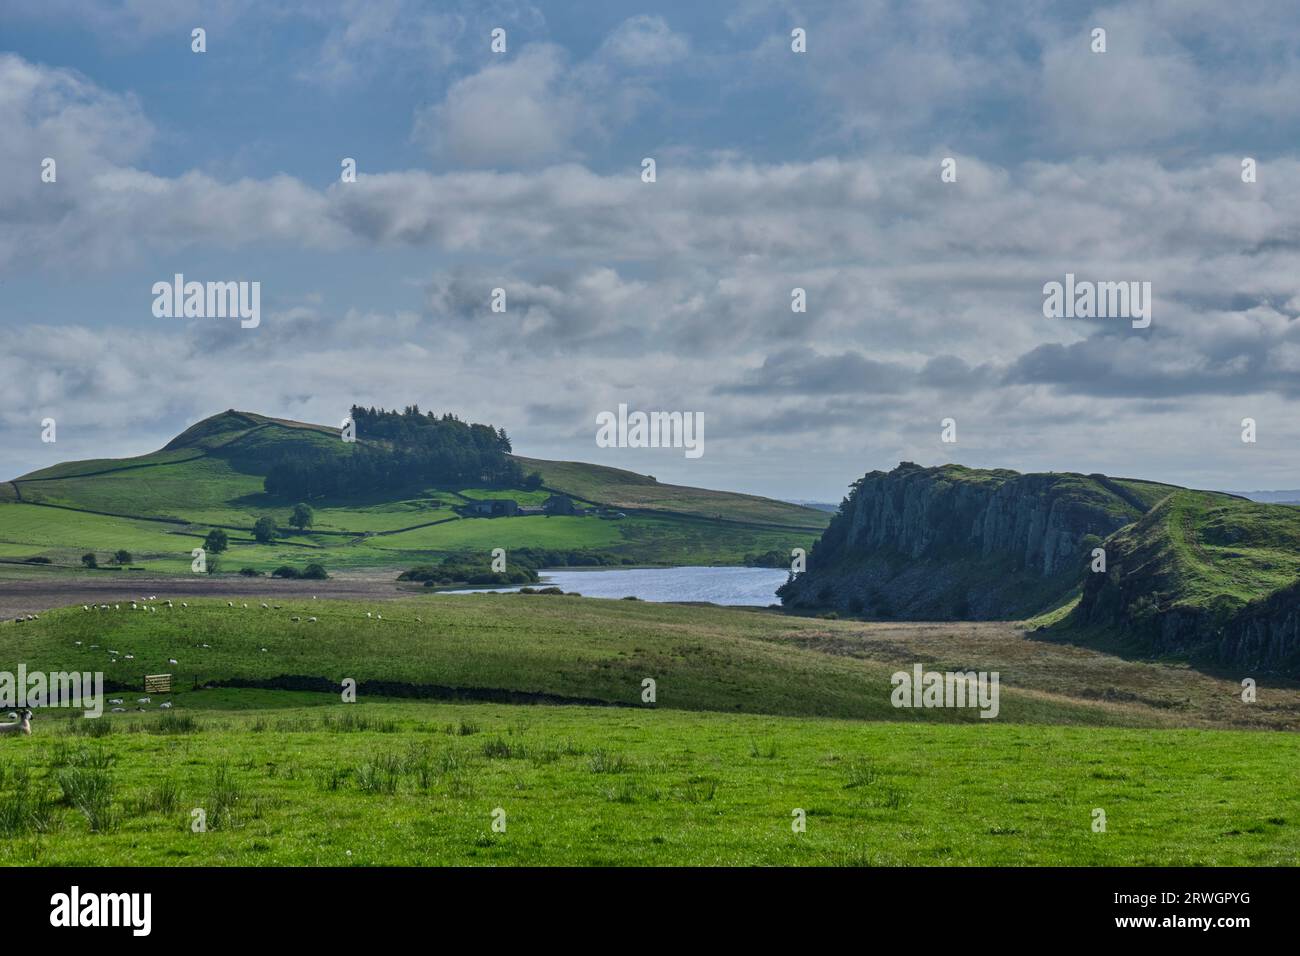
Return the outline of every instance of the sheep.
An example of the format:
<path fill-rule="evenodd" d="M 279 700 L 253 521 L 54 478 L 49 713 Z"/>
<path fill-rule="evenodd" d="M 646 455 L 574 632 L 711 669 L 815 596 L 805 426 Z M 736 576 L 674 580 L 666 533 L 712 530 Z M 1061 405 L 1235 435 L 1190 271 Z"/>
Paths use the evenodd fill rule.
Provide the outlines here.
<path fill-rule="evenodd" d="M 21 721 L 13 722 L 0 723 L 0 734 L 22 734 L 30 736 L 32 732 L 31 727 L 32 711 L 29 709 L 23 709 Z"/>
<path fill-rule="evenodd" d="M 377 614 L 376 616 L 377 620 L 382 620 L 382 614 Z"/>
<path fill-rule="evenodd" d="M 316 623 L 318 619 L 314 616 L 308 618 L 308 622 L 311 623 Z"/>
<path fill-rule="evenodd" d="M 264 602 L 260 605 L 262 609 L 268 609 L 268 605 Z"/>
<path fill-rule="evenodd" d="M 83 611 L 89 611 L 89 606 L 85 605 L 83 605 Z"/>
<path fill-rule="evenodd" d="M 78 640 L 73 643 L 77 646 L 81 646 L 83 642 Z"/>
<path fill-rule="evenodd" d="M 160 704 L 160 709 L 169 709 L 173 706 L 171 702 L 164 702 Z"/>
<path fill-rule="evenodd" d="M 110 705 L 120 705 L 124 703 L 124 700 L 120 698 L 114 698 L 109 700 Z"/>
<path fill-rule="evenodd" d="M 291 618 L 291 622 L 295 623 L 300 622 L 300 618 L 297 616 L 295 616 Z"/>
<path fill-rule="evenodd" d="M 149 612 L 153 613 L 156 612 L 157 608 L 153 606 L 148 607 Z"/>
<path fill-rule="evenodd" d="M 177 660 L 173 658 L 169 658 L 168 661 L 169 664 L 174 665 L 178 664 Z"/>
<path fill-rule="evenodd" d="M 188 603 L 186 602 L 182 602 L 182 608 L 188 608 Z"/>
<path fill-rule="evenodd" d="M 149 599 L 151 601 L 155 601 L 157 600 L 156 595 L 151 595 Z"/>
<path fill-rule="evenodd" d="M 126 654 L 127 655 L 124 655 L 125 659 L 130 660 L 134 659 L 134 655 L 130 654 Z"/>
<path fill-rule="evenodd" d="M 372 613 L 368 611 L 367 613 L 366 611 L 366 618 L 369 619 L 372 617 Z"/>
<path fill-rule="evenodd" d="M 243 603 L 243 606 L 242 604 L 243 609 L 248 609 L 248 605 L 247 603 Z"/>
<path fill-rule="evenodd" d="M 229 608 L 233 608 L 234 607 L 233 602 L 228 601 L 227 604 Z"/>
<path fill-rule="evenodd" d="M 146 704 L 151 703 L 151 699 L 148 697 L 142 697 L 137 699 L 137 704 Z"/>
<path fill-rule="evenodd" d="M 113 707 L 111 710 L 112 713 L 125 713 L 127 708 L 123 707 Z"/>
<path fill-rule="evenodd" d="M 138 608 L 137 604 L 133 601 L 131 604 L 131 609 L 133 610 L 137 610 Z"/>

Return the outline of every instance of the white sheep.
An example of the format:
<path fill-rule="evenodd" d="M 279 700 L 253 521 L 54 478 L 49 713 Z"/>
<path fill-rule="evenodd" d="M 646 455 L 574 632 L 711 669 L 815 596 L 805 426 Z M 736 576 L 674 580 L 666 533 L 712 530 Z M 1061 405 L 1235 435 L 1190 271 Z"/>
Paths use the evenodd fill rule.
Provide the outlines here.
<path fill-rule="evenodd" d="M 73 643 L 77 646 L 81 646 L 82 645 L 82 641 L 76 641 Z"/>
<path fill-rule="evenodd" d="M 262 609 L 268 609 L 268 605 L 264 602 L 260 605 Z"/>
<path fill-rule="evenodd" d="M 109 699 L 109 703 L 112 705 L 120 705 L 124 703 L 124 700 L 120 698 Z"/>
<path fill-rule="evenodd" d="M 151 702 L 151 699 L 148 697 L 137 698 L 137 704 L 147 704 Z"/>
<path fill-rule="evenodd" d="M 233 602 L 227 601 L 228 607 L 232 608 L 234 607 Z"/>
<path fill-rule="evenodd" d="M 173 658 L 169 658 L 168 661 L 169 664 L 174 665 L 178 664 L 177 660 Z"/>
<path fill-rule="evenodd" d="M 182 608 L 188 608 L 188 603 L 186 602 L 182 602 Z"/>
<path fill-rule="evenodd" d="M 112 713 L 125 713 L 127 708 L 123 707 L 113 707 L 111 710 Z"/>
<path fill-rule="evenodd" d="M 171 702 L 164 702 L 160 704 L 160 709 L 169 709 L 173 706 Z"/>
<path fill-rule="evenodd" d="M 123 656 L 128 660 L 132 660 L 134 659 L 134 655 L 130 654 L 127 654 Z"/>
<path fill-rule="evenodd" d="M 17 734 L 32 735 L 31 727 L 32 711 L 29 709 L 23 709 L 21 721 L 0 723 L 0 734 Z"/>
<path fill-rule="evenodd" d="M 316 623 L 318 619 L 314 616 L 308 618 L 308 622 L 311 623 Z"/>

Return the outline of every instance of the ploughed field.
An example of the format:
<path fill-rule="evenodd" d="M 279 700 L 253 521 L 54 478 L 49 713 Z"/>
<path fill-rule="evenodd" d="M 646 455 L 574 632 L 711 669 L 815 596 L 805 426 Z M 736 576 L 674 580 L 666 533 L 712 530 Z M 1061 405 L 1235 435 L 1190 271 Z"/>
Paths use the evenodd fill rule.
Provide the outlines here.
<path fill-rule="evenodd" d="M 1299 851 L 1300 691 L 1261 680 L 1256 703 L 1242 703 L 1238 675 L 1206 675 L 1179 665 L 1137 661 L 1035 639 L 1010 624 L 862 624 L 753 611 L 534 595 L 415 596 L 382 603 L 272 596 L 187 599 L 159 592 L 155 610 L 83 611 L 79 605 L 0 625 L 0 670 L 99 670 L 119 686 L 128 711 L 88 720 L 61 710 L 37 710 L 33 736 L 0 740 L 0 856 L 7 864 L 918 864 L 1289 864 Z M 928 670 L 998 670 L 1001 675 L 999 716 L 987 721 L 973 709 L 894 709 L 889 675 L 918 663 Z M 142 673 L 175 673 L 179 690 L 170 710 L 135 703 Z M 357 703 L 345 703 L 336 690 L 348 677 L 358 683 Z M 645 678 L 655 680 L 655 703 L 642 700 Z M 206 832 L 192 830 L 195 809 L 203 810 Z M 1105 811 L 1106 832 L 1093 831 L 1097 809 Z"/>

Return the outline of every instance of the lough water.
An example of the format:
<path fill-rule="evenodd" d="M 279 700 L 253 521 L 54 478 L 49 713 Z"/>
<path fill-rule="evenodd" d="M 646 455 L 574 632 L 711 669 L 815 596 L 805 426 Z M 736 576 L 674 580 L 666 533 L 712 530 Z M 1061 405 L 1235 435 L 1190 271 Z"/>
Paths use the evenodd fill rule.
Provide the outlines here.
<path fill-rule="evenodd" d="M 631 596 L 650 602 L 709 602 L 722 605 L 764 606 L 779 603 L 775 591 L 789 577 L 785 569 L 699 566 L 691 567 L 599 570 L 543 570 L 539 572 L 541 582 L 531 587 L 557 586 L 566 592 L 576 592 L 588 597 L 619 599 Z M 495 592 L 514 592 L 518 587 L 442 592 L 460 594 L 483 590 Z"/>

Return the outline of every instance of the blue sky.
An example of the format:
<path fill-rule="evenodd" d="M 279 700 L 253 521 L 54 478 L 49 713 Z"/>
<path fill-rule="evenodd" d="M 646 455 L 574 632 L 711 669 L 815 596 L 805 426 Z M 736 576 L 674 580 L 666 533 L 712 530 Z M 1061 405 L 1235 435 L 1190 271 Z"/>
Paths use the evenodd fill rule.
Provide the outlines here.
<path fill-rule="evenodd" d="M 986 3 L 952 0 L 718 4 L 317 2 L 0 2 L 0 331 L 0 468 L 7 478 L 58 460 L 149 452 L 191 422 L 228 407 L 334 423 L 352 402 L 430 407 L 505 425 L 522 453 L 631 467 L 669 481 L 833 501 L 863 472 L 908 460 L 1043 470 L 1099 471 L 1219 488 L 1297 487 L 1298 284 L 1300 12 L 1285 2 Z M 1137 331 L 1123 321 L 1043 318 L 1042 285 L 1070 272 L 1099 281 L 1151 281 L 1155 301 L 1152 328 Z M 155 319 L 150 287 L 178 271 L 192 279 L 260 281 L 264 319 L 256 330 L 217 320 Z M 595 447 L 595 414 L 618 406 L 703 413 L 706 455 Z M 338 182 L 342 157 L 358 160 L 358 183 Z M 790 289 L 807 289 L 809 313 L 791 314 Z M 508 289 L 504 316 L 486 309 L 493 287 Z M 40 420 L 59 421 L 58 443 L 40 443 Z M 1239 441 L 1244 416 L 1258 420 L 1258 443 Z M 57 158 L 58 182 L 39 181 L 41 159 Z M 939 442 L 944 417 L 957 419 L 957 444 Z M 1258 182 L 1241 182 L 1241 158 L 1257 159 Z M 190 30 L 207 30 L 207 53 L 190 52 Z M 644 156 L 657 160 L 658 182 L 639 181 Z M 489 50 L 492 28 L 507 30 L 507 53 Z M 790 51 L 792 28 L 807 30 L 807 53 Z M 940 181 L 943 158 L 956 158 L 957 182 Z M 1107 30 L 1106 53 L 1090 50 L 1092 28 Z"/>

